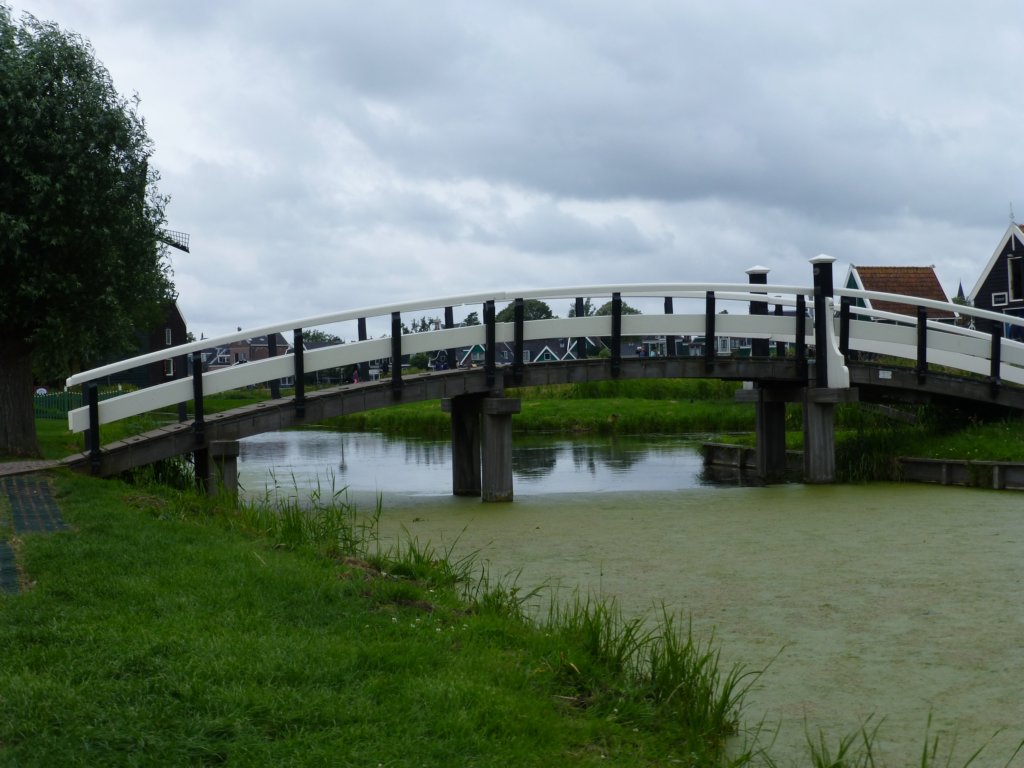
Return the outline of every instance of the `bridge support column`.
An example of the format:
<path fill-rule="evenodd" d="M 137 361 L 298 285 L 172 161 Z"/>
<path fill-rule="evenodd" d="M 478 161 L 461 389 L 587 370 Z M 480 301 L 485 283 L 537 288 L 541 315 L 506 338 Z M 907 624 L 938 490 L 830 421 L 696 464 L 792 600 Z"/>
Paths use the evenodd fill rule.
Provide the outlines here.
<path fill-rule="evenodd" d="M 784 479 L 786 470 L 786 404 L 785 400 L 772 397 L 772 390 L 758 389 L 758 398 L 756 406 L 756 467 L 758 475 L 767 482 L 779 482 Z"/>
<path fill-rule="evenodd" d="M 481 497 L 484 502 L 505 502 L 513 500 L 512 442 L 512 415 L 521 411 L 520 399 L 496 398 L 484 398 L 482 410 L 482 490 Z"/>
<path fill-rule="evenodd" d="M 520 412 L 520 400 L 470 394 L 442 400 L 442 409 L 451 415 L 453 495 L 477 496 L 486 502 L 512 501 L 513 495 L 512 451 L 512 414 Z"/>
<path fill-rule="evenodd" d="M 206 494 L 213 496 L 223 493 L 233 496 L 237 496 L 238 484 L 237 459 L 240 451 L 240 443 L 236 440 L 231 441 L 212 441 L 208 447 L 209 455 L 212 460 L 209 473 L 205 479 Z"/>
<path fill-rule="evenodd" d="M 480 421 L 482 397 L 475 395 L 464 395 L 442 400 L 442 410 L 451 414 L 452 475 L 452 484 L 453 494 L 457 496 L 481 496 Z"/>
<path fill-rule="evenodd" d="M 835 405 L 842 402 L 855 402 L 859 397 L 856 389 L 806 388 L 803 405 L 804 467 L 804 483 L 835 483 L 835 456 L 834 413 Z"/>

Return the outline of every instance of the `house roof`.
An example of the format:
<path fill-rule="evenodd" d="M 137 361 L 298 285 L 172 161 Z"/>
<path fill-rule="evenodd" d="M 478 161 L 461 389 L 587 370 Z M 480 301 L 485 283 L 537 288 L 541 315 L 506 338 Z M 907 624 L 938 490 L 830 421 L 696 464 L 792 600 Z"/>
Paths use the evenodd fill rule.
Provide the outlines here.
<path fill-rule="evenodd" d="M 991 271 L 1002 254 L 1011 236 L 1014 237 L 1024 246 L 1024 228 L 1019 224 L 1011 221 L 984 269 L 982 270 L 976 283 L 968 295 L 969 301 L 974 304 L 978 294 Z"/>
<path fill-rule="evenodd" d="M 851 266 L 850 271 L 860 287 L 864 290 L 905 295 L 945 302 L 949 301 L 938 279 L 932 266 L 915 267 L 911 266 Z M 867 301 L 871 309 L 916 317 L 917 310 L 915 305 L 881 300 Z M 952 311 L 927 308 L 927 316 L 932 319 L 950 319 L 957 316 Z"/>

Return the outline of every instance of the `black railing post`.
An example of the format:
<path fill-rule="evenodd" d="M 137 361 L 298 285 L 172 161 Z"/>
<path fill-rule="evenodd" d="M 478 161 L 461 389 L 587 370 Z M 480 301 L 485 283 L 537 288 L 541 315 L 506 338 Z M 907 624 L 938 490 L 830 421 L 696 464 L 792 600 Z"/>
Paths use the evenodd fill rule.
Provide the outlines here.
<path fill-rule="evenodd" d="M 302 419 L 305 415 L 305 385 L 303 332 L 301 328 L 295 328 L 293 334 L 294 386 L 294 402 L 296 417 Z"/>
<path fill-rule="evenodd" d="M 840 338 L 839 345 L 840 351 L 847 359 L 849 355 L 849 343 L 851 314 L 852 298 L 848 296 L 841 297 L 840 316 Z"/>
<path fill-rule="evenodd" d="M 178 379 L 189 377 L 189 367 L 190 355 L 184 354 L 172 359 L 174 367 L 174 378 Z M 187 419 L 187 403 L 184 401 L 178 403 L 178 419 L 179 423 L 184 423 Z"/>
<path fill-rule="evenodd" d="M 666 344 L 666 348 L 665 353 L 667 357 L 674 357 L 677 355 L 676 344 L 677 336 L 666 334 L 665 340 Z M 669 315 L 674 314 L 674 310 L 673 297 L 664 297 L 664 314 Z"/>
<path fill-rule="evenodd" d="M 91 474 L 98 475 L 100 471 L 101 456 L 100 451 L 100 432 L 98 410 L 98 382 L 92 381 L 85 385 L 88 408 L 89 422 L 89 428 L 86 436 L 86 440 L 89 457 Z"/>
<path fill-rule="evenodd" d="M 705 344 L 704 355 L 705 363 L 708 368 L 712 367 L 714 363 L 716 355 L 715 321 L 716 305 L 715 295 L 713 291 L 706 291 L 705 319 Z"/>
<path fill-rule="evenodd" d="M 444 317 L 445 329 L 451 329 L 455 328 L 454 315 L 453 307 L 447 306 L 444 310 Z M 448 348 L 446 352 L 448 369 L 456 369 L 458 362 L 456 356 L 458 351 L 454 348 Z"/>
<path fill-rule="evenodd" d="M 391 386 L 392 392 L 395 397 L 399 396 L 403 387 L 402 375 L 401 371 L 402 365 L 402 332 L 401 313 L 396 311 L 391 314 Z"/>
<path fill-rule="evenodd" d="M 357 318 L 357 341 L 365 341 L 368 339 L 366 318 Z M 369 367 L 368 361 L 364 361 L 357 364 L 358 377 L 360 382 L 365 382 L 370 380 Z"/>
<path fill-rule="evenodd" d="M 193 463 L 196 483 L 201 488 L 205 487 L 209 474 L 209 457 L 208 448 L 206 444 L 205 427 L 202 360 L 200 352 L 192 352 L 193 414 L 193 440 L 194 444 L 193 457 Z"/>
<path fill-rule="evenodd" d="M 1001 384 L 1001 350 L 1003 334 L 1003 325 L 999 322 L 993 322 L 993 326 L 991 335 L 990 380 L 991 396 L 995 398 Z"/>
<path fill-rule="evenodd" d="M 576 360 L 581 360 L 586 358 L 587 354 L 585 337 L 578 337 L 576 341 L 577 350 L 576 355 Z M 575 318 L 581 318 L 585 316 L 586 310 L 585 301 L 583 297 L 575 297 Z"/>
<path fill-rule="evenodd" d="M 827 365 L 827 351 L 828 337 L 826 323 L 825 297 L 821 286 L 815 286 L 814 290 L 815 338 L 815 353 L 816 369 L 815 386 L 824 388 L 828 386 Z"/>
<path fill-rule="evenodd" d="M 928 368 L 927 357 L 927 311 L 925 307 L 921 306 L 917 306 L 917 359 L 916 366 L 917 380 L 919 385 L 924 384 L 926 377 Z"/>
<path fill-rule="evenodd" d="M 516 384 L 521 384 L 524 371 L 524 353 L 525 349 L 524 336 L 525 300 L 517 297 L 514 301 L 514 320 L 513 369 L 513 379 Z"/>
<path fill-rule="evenodd" d="M 622 326 L 622 302 L 620 293 L 616 292 L 612 294 L 612 339 L 611 362 L 611 375 L 616 378 L 620 375 L 621 370 Z"/>
<path fill-rule="evenodd" d="M 782 341 L 777 341 L 775 351 L 776 357 L 781 359 L 786 357 L 786 343 Z M 784 314 L 783 305 L 780 303 L 775 305 L 774 310 L 774 315 L 781 318 Z"/>
<path fill-rule="evenodd" d="M 801 293 L 796 296 L 795 341 L 795 354 L 799 372 L 803 379 L 807 378 L 806 326 L 806 297 Z"/>
<path fill-rule="evenodd" d="M 496 331 L 495 327 L 496 321 L 495 304 L 494 300 L 489 300 L 484 303 L 483 307 L 485 330 L 485 355 L 484 359 L 485 379 L 488 387 L 492 387 L 496 380 Z"/>
<path fill-rule="evenodd" d="M 766 285 L 769 269 L 761 266 L 756 266 L 746 270 L 750 286 Z M 768 357 L 769 353 L 770 343 L 767 338 L 763 339 L 758 338 L 751 341 L 751 357 Z M 768 315 L 768 305 L 766 301 L 751 301 L 749 305 L 749 314 L 754 315 Z"/>
<path fill-rule="evenodd" d="M 268 335 L 268 357 L 273 358 L 278 355 L 277 332 L 273 332 Z M 280 399 L 280 378 L 275 378 L 270 380 L 269 387 L 271 399 Z"/>
<path fill-rule="evenodd" d="M 826 299 L 834 296 L 833 281 L 833 268 L 834 258 L 823 254 L 809 260 L 813 267 L 816 359 L 816 387 L 828 387 L 828 349 L 829 329 L 827 324 L 832 322 L 832 318 L 827 316 L 826 307 Z"/>

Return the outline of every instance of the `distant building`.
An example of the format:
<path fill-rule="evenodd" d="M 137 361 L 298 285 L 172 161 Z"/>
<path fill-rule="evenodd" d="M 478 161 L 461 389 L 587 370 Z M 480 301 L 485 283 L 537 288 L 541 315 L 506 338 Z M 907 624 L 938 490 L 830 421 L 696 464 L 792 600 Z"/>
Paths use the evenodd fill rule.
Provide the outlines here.
<path fill-rule="evenodd" d="M 904 295 L 944 302 L 949 301 L 938 279 L 933 266 L 850 266 L 844 287 L 852 289 Z M 859 307 L 917 318 L 917 306 L 899 302 L 857 299 L 856 303 Z M 943 322 L 955 322 L 957 315 L 952 311 L 928 307 L 926 311 L 928 319 Z"/>
<path fill-rule="evenodd" d="M 1024 317 L 1024 232 L 1019 224 L 1011 222 L 967 298 L 973 307 L 1018 317 Z M 1007 338 L 1021 339 L 1020 327 L 1007 325 L 1005 331 Z M 977 326 L 979 330 L 991 331 L 991 322 L 978 319 Z"/>

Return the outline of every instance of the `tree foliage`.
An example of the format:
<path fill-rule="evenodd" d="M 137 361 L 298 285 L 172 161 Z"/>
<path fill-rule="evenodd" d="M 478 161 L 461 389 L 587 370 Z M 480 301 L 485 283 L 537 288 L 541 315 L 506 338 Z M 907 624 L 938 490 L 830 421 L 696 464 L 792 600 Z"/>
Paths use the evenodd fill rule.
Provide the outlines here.
<path fill-rule="evenodd" d="M 0 4 L 0 404 L 0 452 L 27 455 L 36 451 L 31 399 L 33 370 L 48 378 L 63 377 L 110 354 L 123 352 L 139 333 L 157 321 L 174 293 L 161 236 L 166 200 L 156 189 L 157 174 L 148 167 L 152 149 L 136 100 L 119 96 L 106 69 L 96 59 L 90 44 L 77 35 L 26 14 L 14 22 L 9 8 Z"/>
<path fill-rule="evenodd" d="M 524 321 L 550 319 L 555 317 L 549 305 L 543 301 L 535 299 L 524 299 Z M 508 305 L 495 315 L 495 322 L 514 322 L 514 303 Z"/>

